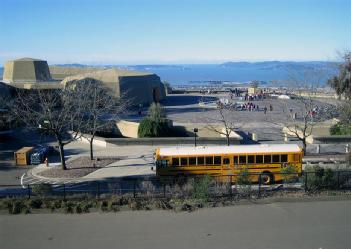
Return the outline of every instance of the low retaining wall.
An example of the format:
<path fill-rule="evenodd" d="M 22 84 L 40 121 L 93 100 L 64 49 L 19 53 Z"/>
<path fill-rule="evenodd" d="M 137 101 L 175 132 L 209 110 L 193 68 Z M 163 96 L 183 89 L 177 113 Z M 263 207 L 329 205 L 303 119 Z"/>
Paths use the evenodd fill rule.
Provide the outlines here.
<path fill-rule="evenodd" d="M 332 135 L 330 136 L 318 136 L 314 137 L 314 139 L 316 142 L 325 143 L 351 143 L 351 136 L 343 135 Z"/>
<path fill-rule="evenodd" d="M 120 146 L 125 145 L 164 145 L 168 146 L 181 145 L 194 145 L 194 137 L 168 137 L 166 138 L 106 138 L 107 147 L 116 145 Z M 197 141 L 197 145 L 201 146 L 210 144 L 213 145 L 226 145 L 226 138 L 199 137 L 195 140 Z M 240 144 L 240 140 L 235 138 L 231 138 L 230 141 L 231 144 Z"/>

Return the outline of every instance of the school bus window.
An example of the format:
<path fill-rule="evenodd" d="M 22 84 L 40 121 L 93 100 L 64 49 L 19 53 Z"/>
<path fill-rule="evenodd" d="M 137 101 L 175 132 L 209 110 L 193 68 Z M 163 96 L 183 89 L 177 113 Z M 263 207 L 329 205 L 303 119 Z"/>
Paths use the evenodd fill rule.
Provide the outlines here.
<path fill-rule="evenodd" d="M 172 166 L 179 166 L 179 158 L 172 158 Z"/>
<path fill-rule="evenodd" d="M 214 164 L 217 165 L 221 165 L 221 156 L 214 156 Z"/>
<path fill-rule="evenodd" d="M 281 162 L 288 162 L 288 155 L 286 154 L 282 154 L 281 157 Z"/>
<path fill-rule="evenodd" d="M 271 163 L 272 162 L 271 157 L 271 155 L 264 155 L 264 163 Z"/>
<path fill-rule="evenodd" d="M 204 164 L 209 165 L 213 165 L 213 157 L 205 157 L 206 163 Z"/>
<path fill-rule="evenodd" d="M 272 155 L 272 162 L 275 163 L 279 163 L 280 161 L 280 155 Z"/>
<path fill-rule="evenodd" d="M 234 156 L 233 159 L 234 164 L 238 164 L 238 156 Z"/>
<path fill-rule="evenodd" d="M 254 161 L 255 157 L 254 155 L 249 155 L 248 158 L 248 163 L 251 164 L 255 163 L 255 159 Z"/>
<path fill-rule="evenodd" d="M 187 166 L 188 164 L 188 158 L 181 158 L 181 166 Z"/>
<path fill-rule="evenodd" d="M 198 157 L 197 160 L 197 164 L 200 165 L 204 165 L 204 157 Z"/>
<path fill-rule="evenodd" d="M 230 159 L 225 157 L 224 159 L 223 157 L 223 164 L 227 165 L 230 164 Z"/>
<path fill-rule="evenodd" d="M 263 163 L 263 155 L 256 155 L 256 162 L 257 164 L 262 163 Z"/>
<path fill-rule="evenodd" d="M 242 164 L 246 164 L 246 156 L 239 156 L 239 163 Z"/>
<path fill-rule="evenodd" d="M 189 157 L 189 165 L 196 165 L 196 157 Z"/>

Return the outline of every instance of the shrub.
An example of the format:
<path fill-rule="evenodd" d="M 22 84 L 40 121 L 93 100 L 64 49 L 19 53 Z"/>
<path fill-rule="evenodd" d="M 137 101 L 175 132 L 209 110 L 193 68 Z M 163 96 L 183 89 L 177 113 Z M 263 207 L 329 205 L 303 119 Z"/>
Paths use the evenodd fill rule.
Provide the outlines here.
<path fill-rule="evenodd" d="M 250 185 L 251 183 L 250 175 L 248 170 L 245 166 L 240 172 L 237 177 L 237 184 L 242 185 Z"/>
<path fill-rule="evenodd" d="M 314 166 L 310 167 L 306 167 L 305 172 L 306 175 L 307 173 L 307 177 L 303 178 L 307 180 L 307 186 L 309 190 L 317 190 L 323 188 L 328 188 L 337 187 L 337 180 L 335 179 L 333 171 L 330 169 L 326 169 L 322 168 L 319 166 Z"/>
<path fill-rule="evenodd" d="M 163 137 L 167 136 L 170 132 L 169 126 L 167 120 L 153 120 L 149 118 L 144 118 L 140 123 L 138 129 L 138 136 L 139 138 L 150 137 Z"/>
<path fill-rule="evenodd" d="M 341 124 L 340 123 L 333 125 L 329 130 L 331 135 L 350 135 L 351 133 L 351 125 L 349 124 Z"/>
<path fill-rule="evenodd" d="M 108 211 L 108 201 L 107 200 L 103 200 L 102 202 L 101 200 L 100 207 L 101 211 L 105 212 Z"/>
<path fill-rule="evenodd" d="M 20 214 L 26 207 L 26 206 L 23 200 L 16 200 L 8 202 L 8 210 L 10 214 Z"/>
<path fill-rule="evenodd" d="M 29 204 L 30 207 L 35 209 L 39 209 L 41 208 L 43 203 L 42 200 L 38 199 L 31 199 L 28 204 Z"/>
<path fill-rule="evenodd" d="M 46 196 L 51 194 L 52 192 L 52 188 L 50 184 L 36 184 L 38 185 L 33 185 L 32 188 L 32 192 L 37 195 L 42 196 Z"/>
<path fill-rule="evenodd" d="M 149 108 L 148 111 L 148 116 L 151 120 L 156 121 L 164 120 L 166 117 L 166 113 L 164 109 L 161 104 L 157 103 L 152 103 Z"/>
<path fill-rule="evenodd" d="M 75 207 L 75 211 L 77 214 L 81 214 L 83 211 L 82 204 L 81 203 L 77 203 L 77 205 Z"/>
<path fill-rule="evenodd" d="M 211 179 L 209 175 L 205 175 L 200 178 L 194 179 L 194 186 L 193 184 L 194 190 L 193 197 L 197 199 L 201 199 L 202 200 L 207 201 L 210 195 L 209 188 Z"/>
<path fill-rule="evenodd" d="M 57 209 L 61 208 L 62 206 L 62 201 L 61 200 L 57 200 L 53 202 L 52 206 Z"/>
<path fill-rule="evenodd" d="M 65 213 L 73 213 L 74 211 L 75 203 L 70 201 L 66 201 L 68 202 L 64 202 L 63 206 Z"/>
<path fill-rule="evenodd" d="M 297 172 L 296 168 L 292 165 L 287 165 L 289 166 L 283 167 L 281 169 L 282 177 L 284 182 L 287 183 L 295 182 L 298 176 L 297 177 Z"/>

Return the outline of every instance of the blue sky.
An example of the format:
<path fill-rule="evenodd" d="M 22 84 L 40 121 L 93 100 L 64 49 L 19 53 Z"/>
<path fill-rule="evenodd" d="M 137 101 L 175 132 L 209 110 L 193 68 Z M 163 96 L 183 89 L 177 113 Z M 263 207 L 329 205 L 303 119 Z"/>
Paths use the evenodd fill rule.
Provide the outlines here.
<path fill-rule="evenodd" d="M 50 64 L 57 63 L 121 64 L 168 63 L 214 63 L 226 61 L 299 60 L 334 60 L 337 51 L 350 49 L 351 35 L 350 0 L 215 0 L 211 1 L 201 0 L 76 0 L 0 0 L 0 65 L 6 60 L 21 57 L 30 57 L 46 59 Z"/>

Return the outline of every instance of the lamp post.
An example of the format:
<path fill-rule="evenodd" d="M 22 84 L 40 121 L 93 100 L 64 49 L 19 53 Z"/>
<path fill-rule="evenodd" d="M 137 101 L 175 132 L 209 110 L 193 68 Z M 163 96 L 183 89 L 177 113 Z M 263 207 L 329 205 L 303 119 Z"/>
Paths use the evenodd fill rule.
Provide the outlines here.
<path fill-rule="evenodd" d="M 194 130 L 194 144 L 196 148 L 197 145 L 197 140 L 196 140 L 198 129 L 196 128 L 194 128 L 193 132 Z"/>

